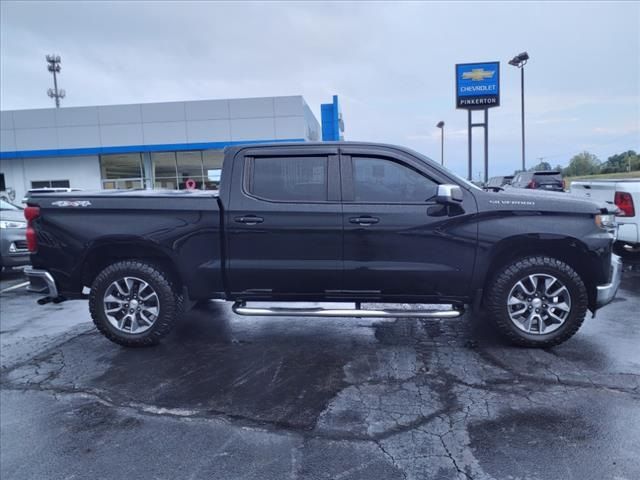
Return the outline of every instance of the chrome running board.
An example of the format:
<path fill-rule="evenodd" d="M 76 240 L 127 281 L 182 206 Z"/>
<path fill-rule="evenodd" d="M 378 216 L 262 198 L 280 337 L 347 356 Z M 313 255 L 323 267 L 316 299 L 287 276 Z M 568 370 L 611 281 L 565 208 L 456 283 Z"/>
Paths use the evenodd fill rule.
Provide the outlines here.
<path fill-rule="evenodd" d="M 405 310 L 401 309 L 383 310 L 355 309 L 295 308 L 271 307 L 248 307 L 245 302 L 235 302 L 232 308 L 233 312 L 239 315 L 254 316 L 286 316 L 309 317 L 347 317 L 370 318 L 395 318 L 400 317 L 423 318 L 456 318 L 464 314 L 464 310 L 460 309 L 444 310 Z"/>

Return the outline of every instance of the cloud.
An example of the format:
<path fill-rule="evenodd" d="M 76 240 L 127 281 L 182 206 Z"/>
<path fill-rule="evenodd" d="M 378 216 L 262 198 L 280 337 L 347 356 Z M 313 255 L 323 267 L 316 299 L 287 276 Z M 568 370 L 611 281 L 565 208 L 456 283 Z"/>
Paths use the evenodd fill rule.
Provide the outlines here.
<path fill-rule="evenodd" d="M 518 166 L 520 147 L 520 74 L 505 61 L 525 48 L 532 55 L 525 72 L 527 137 L 527 156 L 534 158 L 557 152 L 577 151 L 595 142 L 602 155 L 639 147 L 633 132 L 618 139 L 593 129 L 618 129 L 618 125 L 638 124 L 640 99 L 640 47 L 637 35 L 638 3 L 567 3 L 306 2 L 17 2 L 0 2 L 0 106 L 4 109 L 51 107 L 46 91 L 52 84 L 43 56 L 54 51 L 63 57 L 60 85 L 68 91 L 63 106 L 302 94 L 319 118 L 319 105 L 338 93 L 342 102 L 347 139 L 399 143 L 438 157 L 440 136 L 435 124 L 444 120 L 448 163 L 458 173 L 466 172 L 466 112 L 454 109 L 454 64 L 471 61 L 501 60 L 502 105 L 490 111 L 490 162 L 492 174 L 507 173 Z M 580 23 L 576 25 L 576 8 L 580 8 Z M 517 14 L 527 22 L 510 21 Z M 492 27 L 480 20 L 491 17 Z"/>
<path fill-rule="evenodd" d="M 598 134 L 604 135 L 621 136 L 635 134 L 640 134 L 640 124 L 627 124 L 629 125 L 618 126 L 596 127 L 592 129 L 593 133 Z"/>
<path fill-rule="evenodd" d="M 558 123 L 563 124 L 574 122 L 578 121 L 578 117 L 553 117 L 551 118 L 541 118 L 534 121 L 535 124 L 539 125 L 558 124 Z"/>

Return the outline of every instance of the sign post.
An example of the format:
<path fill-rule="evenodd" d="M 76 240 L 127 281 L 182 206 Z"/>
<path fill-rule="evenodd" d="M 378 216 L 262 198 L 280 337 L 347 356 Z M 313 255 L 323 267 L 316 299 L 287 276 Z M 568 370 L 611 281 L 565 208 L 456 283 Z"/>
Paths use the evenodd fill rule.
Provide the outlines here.
<path fill-rule="evenodd" d="M 483 62 L 477 63 L 456 64 L 455 68 L 456 76 L 456 108 L 468 110 L 468 180 L 472 180 L 472 127 L 484 127 L 484 182 L 488 181 L 488 108 L 500 106 L 500 62 Z M 473 123 L 472 110 L 484 110 L 484 122 L 478 123 Z"/>

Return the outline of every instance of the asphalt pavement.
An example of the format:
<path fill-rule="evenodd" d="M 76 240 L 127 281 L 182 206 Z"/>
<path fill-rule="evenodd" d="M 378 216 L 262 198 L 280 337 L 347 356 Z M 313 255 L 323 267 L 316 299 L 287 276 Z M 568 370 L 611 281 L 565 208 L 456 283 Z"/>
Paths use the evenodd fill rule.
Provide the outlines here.
<path fill-rule="evenodd" d="M 394 319 L 390 320 L 236 317 L 228 304 L 212 302 L 189 312 L 159 347 L 129 350 L 111 343 L 93 329 L 85 300 L 37 306 L 37 295 L 26 293 L 20 272 L 3 274 L 0 284 L 0 477 L 4 479 L 187 479 L 562 479 L 640 479 L 640 264 L 627 264 L 617 299 L 584 324 L 576 336 L 561 346 L 543 350 L 508 347 L 485 322 L 468 314 L 457 320 Z"/>

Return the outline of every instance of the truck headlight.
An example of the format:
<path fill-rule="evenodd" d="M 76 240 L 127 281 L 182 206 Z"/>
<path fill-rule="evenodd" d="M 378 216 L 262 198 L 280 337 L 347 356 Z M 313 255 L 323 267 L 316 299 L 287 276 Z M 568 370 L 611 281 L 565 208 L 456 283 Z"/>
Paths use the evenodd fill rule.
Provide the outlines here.
<path fill-rule="evenodd" d="M 0 221 L 0 229 L 13 228 L 26 228 L 26 222 L 16 221 L 8 221 L 2 220 L 4 221 Z"/>
<path fill-rule="evenodd" d="M 598 227 L 604 229 L 608 230 L 615 229 L 617 224 L 616 223 L 615 215 L 611 214 L 600 214 L 595 216 L 595 222 Z"/>

